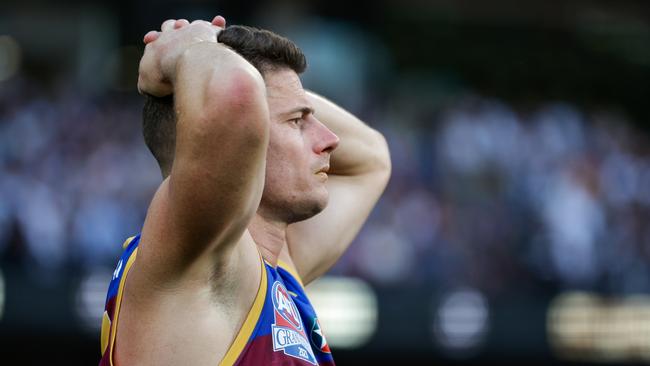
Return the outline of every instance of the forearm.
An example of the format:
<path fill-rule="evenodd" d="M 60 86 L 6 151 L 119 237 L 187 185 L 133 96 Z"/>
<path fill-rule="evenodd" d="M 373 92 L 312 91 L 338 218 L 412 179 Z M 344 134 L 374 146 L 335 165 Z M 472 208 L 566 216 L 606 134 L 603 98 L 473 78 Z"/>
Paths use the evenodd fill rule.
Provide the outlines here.
<path fill-rule="evenodd" d="M 334 175 L 355 176 L 380 171 L 390 171 L 390 158 L 387 143 L 382 134 L 367 125 L 353 115 L 329 100 L 308 90 L 307 95 L 314 107 L 316 118 L 336 134 L 340 140 L 339 144 L 332 154 L 330 162 L 330 169 L 329 173 Z"/>

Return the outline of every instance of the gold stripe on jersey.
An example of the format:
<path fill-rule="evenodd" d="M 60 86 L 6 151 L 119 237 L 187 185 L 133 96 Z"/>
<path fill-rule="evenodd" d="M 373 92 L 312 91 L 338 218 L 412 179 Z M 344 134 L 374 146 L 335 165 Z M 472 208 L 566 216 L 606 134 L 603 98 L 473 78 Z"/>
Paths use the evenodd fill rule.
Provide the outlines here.
<path fill-rule="evenodd" d="M 110 330 L 111 326 L 111 322 L 107 312 L 105 311 L 104 311 L 102 320 L 101 337 L 101 353 L 103 356 L 105 352 L 108 345 L 109 339 Z"/>
<path fill-rule="evenodd" d="M 111 325 L 110 340 L 110 345 L 108 351 L 110 352 L 109 357 L 110 365 L 113 366 L 113 354 L 116 335 L 118 320 L 124 287 L 128 273 L 137 255 L 137 252 L 139 248 L 135 248 L 128 260 L 125 268 L 121 277 L 117 296 L 115 304 L 113 321 Z M 126 240 L 130 243 L 131 238 Z"/>
<path fill-rule="evenodd" d="M 126 249 L 131 242 L 135 237 L 136 236 L 132 236 L 132 237 L 127 238 L 123 244 L 122 243 L 122 248 L 125 249 Z"/>
<path fill-rule="evenodd" d="M 279 267 L 285 270 L 290 273 L 299 284 L 304 290 L 304 285 L 301 278 L 293 266 L 292 266 L 288 263 L 281 260 L 278 260 L 278 267 Z"/>
<path fill-rule="evenodd" d="M 267 275 L 265 265 L 261 257 L 260 256 L 261 270 L 261 276 L 259 288 L 253 304 L 244 322 L 244 323 L 226 354 L 218 366 L 230 366 L 234 364 L 244 349 L 257 324 L 262 311 L 266 296 L 267 288 Z"/>

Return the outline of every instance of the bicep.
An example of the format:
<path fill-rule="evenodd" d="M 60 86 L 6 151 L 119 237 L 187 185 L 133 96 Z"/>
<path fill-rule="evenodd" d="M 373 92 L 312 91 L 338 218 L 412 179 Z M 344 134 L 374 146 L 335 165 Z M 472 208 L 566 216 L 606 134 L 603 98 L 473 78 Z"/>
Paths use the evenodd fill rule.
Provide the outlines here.
<path fill-rule="evenodd" d="M 351 177 L 345 176 L 330 176 L 328 183 L 328 189 L 330 198 L 327 206 L 321 213 L 307 220 L 289 225 L 287 232 L 287 239 L 292 259 L 304 283 L 308 283 L 325 273 L 340 257 L 348 247 L 363 225 L 382 193 L 388 180 L 388 173 L 384 171 L 377 171 L 358 176 Z"/>

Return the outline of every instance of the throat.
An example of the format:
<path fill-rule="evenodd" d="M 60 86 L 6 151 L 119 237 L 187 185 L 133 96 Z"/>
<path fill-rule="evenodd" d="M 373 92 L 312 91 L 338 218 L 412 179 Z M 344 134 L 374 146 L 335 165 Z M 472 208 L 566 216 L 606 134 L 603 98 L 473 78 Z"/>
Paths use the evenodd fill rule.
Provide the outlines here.
<path fill-rule="evenodd" d="M 248 228 L 251 235 L 257 246 L 259 251 L 263 258 L 273 266 L 276 267 L 280 258 L 288 254 L 286 234 L 287 224 L 283 222 L 266 219 L 266 218 L 259 214 L 255 214 Z"/>

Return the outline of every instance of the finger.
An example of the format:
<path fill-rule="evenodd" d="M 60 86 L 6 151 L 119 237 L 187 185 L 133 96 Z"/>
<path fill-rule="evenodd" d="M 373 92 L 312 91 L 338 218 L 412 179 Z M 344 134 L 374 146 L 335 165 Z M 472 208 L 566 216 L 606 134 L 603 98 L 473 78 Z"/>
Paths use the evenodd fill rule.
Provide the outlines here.
<path fill-rule="evenodd" d="M 165 21 L 164 21 L 161 26 L 161 30 L 164 31 L 162 32 L 174 29 L 174 25 L 176 21 L 175 19 L 169 19 Z"/>
<path fill-rule="evenodd" d="M 143 41 L 146 44 L 150 43 L 154 41 L 159 37 L 160 33 L 152 30 L 153 31 L 150 31 L 144 36 Z"/>
<path fill-rule="evenodd" d="M 189 21 L 185 19 L 178 19 L 180 20 L 176 20 L 176 21 L 174 24 L 174 29 L 178 29 L 183 27 L 184 26 L 189 25 Z"/>
<path fill-rule="evenodd" d="M 216 26 L 223 28 L 225 28 L 226 24 L 226 21 L 224 17 L 219 15 L 218 15 L 214 17 L 211 23 Z"/>

